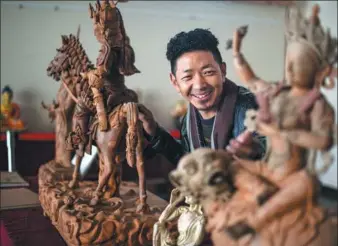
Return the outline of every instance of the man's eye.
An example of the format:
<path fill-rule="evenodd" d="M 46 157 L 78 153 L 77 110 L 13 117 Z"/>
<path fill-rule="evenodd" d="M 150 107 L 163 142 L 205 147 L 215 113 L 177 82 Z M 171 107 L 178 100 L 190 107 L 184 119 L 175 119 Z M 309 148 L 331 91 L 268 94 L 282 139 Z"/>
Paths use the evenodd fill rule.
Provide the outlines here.
<path fill-rule="evenodd" d="M 192 78 L 189 74 L 189 76 L 185 76 L 181 79 L 184 81 L 188 81 Z"/>
<path fill-rule="evenodd" d="M 213 71 L 205 71 L 204 74 L 208 76 L 209 75 L 213 75 L 216 73 Z"/>

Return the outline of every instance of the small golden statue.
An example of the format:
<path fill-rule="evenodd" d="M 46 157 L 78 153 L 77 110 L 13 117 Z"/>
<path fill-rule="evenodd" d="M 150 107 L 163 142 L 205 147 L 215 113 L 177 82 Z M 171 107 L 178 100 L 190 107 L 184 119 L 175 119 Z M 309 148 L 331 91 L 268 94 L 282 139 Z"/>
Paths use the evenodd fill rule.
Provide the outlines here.
<path fill-rule="evenodd" d="M 1 124 L 1 132 L 3 132 L 9 130 L 16 131 L 20 131 L 25 129 L 25 126 L 23 122 L 20 118 L 20 109 L 19 105 L 13 102 L 12 103 L 13 95 L 13 91 L 8 85 L 3 88 L 1 95 L 1 116 L 0 120 Z"/>
<path fill-rule="evenodd" d="M 201 205 L 197 204 L 196 200 L 191 196 L 185 196 L 176 188 L 171 191 L 170 203 L 162 213 L 160 217 L 158 222 L 154 224 L 153 231 L 153 246 L 171 246 L 175 245 L 180 246 L 197 246 L 201 244 L 204 238 L 204 227 L 206 223 L 205 217 L 204 217 Z M 172 232 L 167 224 L 178 218 L 177 225 L 178 238 L 176 231 Z M 184 200 L 190 206 L 178 206 Z"/>

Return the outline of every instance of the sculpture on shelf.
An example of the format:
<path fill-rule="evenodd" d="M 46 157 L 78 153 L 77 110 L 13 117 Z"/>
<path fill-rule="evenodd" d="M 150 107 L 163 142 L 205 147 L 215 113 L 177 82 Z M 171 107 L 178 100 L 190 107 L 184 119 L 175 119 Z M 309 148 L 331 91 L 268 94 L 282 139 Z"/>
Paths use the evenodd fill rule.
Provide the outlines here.
<path fill-rule="evenodd" d="M 71 35 L 67 36 L 62 34 L 62 46 L 57 49 L 57 54 L 47 67 L 47 75 L 51 77 L 55 80 L 61 82 L 56 98 L 51 105 L 46 105 L 43 101 L 41 106 L 49 112 L 49 117 L 53 123 L 55 120 L 55 161 L 60 165 L 66 167 L 71 167 L 72 151 L 67 149 L 67 145 L 66 138 L 72 129 L 72 123 L 75 107 L 75 102 L 72 96 L 77 97 L 79 96 L 80 91 L 85 89 L 86 83 L 84 83 L 80 74 L 94 68 L 79 40 L 80 26 L 78 29 L 77 36 Z"/>
<path fill-rule="evenodd" d="M 1 96 L 1 116 L 0 120 L 1 126 L 1 132 L 8 131 L 6 130 L 15 131 L 21 131 L 25 129 L 25 125 L 23 121 L 20 118 L 20 109 L 19 105 L 13 102 L 13 92 L 11 88 L 7 85 L 2 89 Z"/>
<path fill-rule="evenodd" d="M 138 119 L 138 101 L 137 94 L 125 86 L 125 76 L 129 76 L 139 72 L 134 65 L 135 59 L 134 52 L 125 31 L 121 14 L 117 7 L 115 1 L 105 1 L 97 1 L 95 9 L 89 4 L 89 16 L 94 22 L 94 34 L 101 45 L 95 68 L 90 62 L 83 49 L 78 37 L 71 35 L 69 37 L 63 36 L 63 45 L 48 68 L 48 73 L 56 80 L 61 80 L 62 84 L 59 93 L 60 98 L 55 105 L 50 106 L 50 115 L 54 114 L 53 108 L 58 109 L 64 107 L 60 112 L 61 122 L 59 131 L 66 141 L 59 145 L 61 150 L 67 154 L 74 151 L 76 155 L 76 164 L 74 168 L 64 164 L 60 165 L 54 160 L 42 166 L 39 170 L 39 195 L 42 207 L 60 233 L 69 245 L 152 245 L 152 227 L 157 220 L 162 209 L 166 206 L 166 202 L 145 191 L 146 187 L 143 163 L 143 131 L 142 126 Z M 99 170 L 98 181 L 78 181 L 80 164 L 85 152 L 90 154 L 93 143 L 98 148 L 99 162 Z M 139 186 L 121 182 L 122 163 L 126 161 L 132 167 L 136 166 L 139 178 Z M 60 153 L 60 160 L 68 162 L 68 156 L 64 160 Z M 147 200 L 148 194 L 151 198 L 148 207 Z"/>
<path fill-rule="evenodd" d="M 169 205 L 165 209 L 154 226 L 153 233 L 153 246 L 169 246 L 173 245 L 182 246 L 197 246 L 201 244 L 204 238 L 204 228 L 206 221 L 202 209 L 201 205 L 197 204 L 193 197 L 189 196 L 185 197 L 181 195 L 180 191 L 176 187 L 171 193 Z M 170 230 L 170 226 L 167 224 L 177 219 L 177 232 L 174 230 Z M 180 203 L 184 201 L 189 205 L 187 206 L 183 205 L 179 206 Z"/>
<path fill-rule="evenodd" d="M 268 140 L 268 150 L 265 157 L 259 161 L 244 160 L 235 156 L 233 161 L 228 154 L 209 150 L 199 150 L 182 159 L 176 171 L 171 174 L 171 180 L 186 195 L 191 194 L 202 204 L 208 218 L 207 228 L 215 245 L 337 245 L 337 224 L 333 222 L 335 217 L 318 204 L 318 174 L 328 169 L 331 159 L 323 158 L 323 167 L 318 170 L 315 166 L 315 152 L 321 151 L 325 158 L 333 145 L 334 111 L 320 91 L 320 86 L 326 86 L 325 79 L 330 73 L 332 66 L 337 60 L 337 40 L 322 28 L 318 15 L 319 10 L 316 4 L 309 20 L 305 19 L 297 9 L 291 9 L 286 24 L 287 29 L 286 36 L 288 41 L 285 68 L 286 81 L 279 83 L 268 83 L 256 76 L 240 51 L 241 42 L 247 31 L 245 26 L 236 30 L 232 42 L 228 42 L 228 47 L 232 47 L 235 68 L 241 79 L 255 94 L 260 107 L 258 112 L 248 111 L 247 128 L 266 136 Z"/>
<path fill-rule="evenodd" d="M 175 127 L 178 129 L 180 129 L 182 120 L 185 115 L 186 115 L 187 111 L 187 103 L 183 100 L 179 100 L 176 104 L 173 110 L 172 109 L 171 115 L 174 121 Z"/>

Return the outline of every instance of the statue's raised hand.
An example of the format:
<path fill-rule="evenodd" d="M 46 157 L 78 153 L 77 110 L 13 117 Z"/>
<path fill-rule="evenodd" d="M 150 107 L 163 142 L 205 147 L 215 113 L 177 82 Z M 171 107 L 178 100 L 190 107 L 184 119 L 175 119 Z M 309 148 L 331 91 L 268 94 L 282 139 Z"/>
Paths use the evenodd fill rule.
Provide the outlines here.
<path fill-rule="evenodd" d="M 181 194 L 181 193 L 178 188 L 176 188 L 172 190 L 170 198 L 170 202 L 171 204 L 175 202 L 177 202 L 181 200 L 183 200 L 184 197 Z"/>
<path fill-rule="evenodd" d="M 248 29 L 248 25 L 244 26 L 242 26 L 235 30 L 235 31 L 233 35 L 233 39 L 229 39 L 226 44 L 226 49 L 230 49 L 232 48 L 234 54 L 238 54 L 240 52 L 241 44 L 242 40 L 246 34 Z"/>
<path fill-rule="evenodd" d="M 248 26 L 243 26 L 239 28 L 234 32 L 233 39 L 233 47 L 232 45 L 233 52 L 234 54 L 238 54 L 240 52 L 241 46 L 242 41 L 246 34 L 248 29 Z"/>

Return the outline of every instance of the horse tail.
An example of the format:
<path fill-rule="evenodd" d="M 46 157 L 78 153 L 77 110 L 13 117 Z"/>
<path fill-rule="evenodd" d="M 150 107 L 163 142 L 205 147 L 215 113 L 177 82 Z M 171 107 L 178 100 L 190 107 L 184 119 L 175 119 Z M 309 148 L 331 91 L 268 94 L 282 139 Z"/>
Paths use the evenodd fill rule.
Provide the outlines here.
<path fill-rule="evenodd" d="M 136 163 L 136 158 L 138 149 L 137 148 L 139 141 L 142 141 L 140 132 L 142 129 L 139 124 L 138 113 L 139 113 L 137 103 L 131 102 L 127 102 L 129 103 L 124 104 L 126 114 L 127 122 L 126 146 L 126 156 L 127 162 L 130 167 L 134 167 Z"/>

